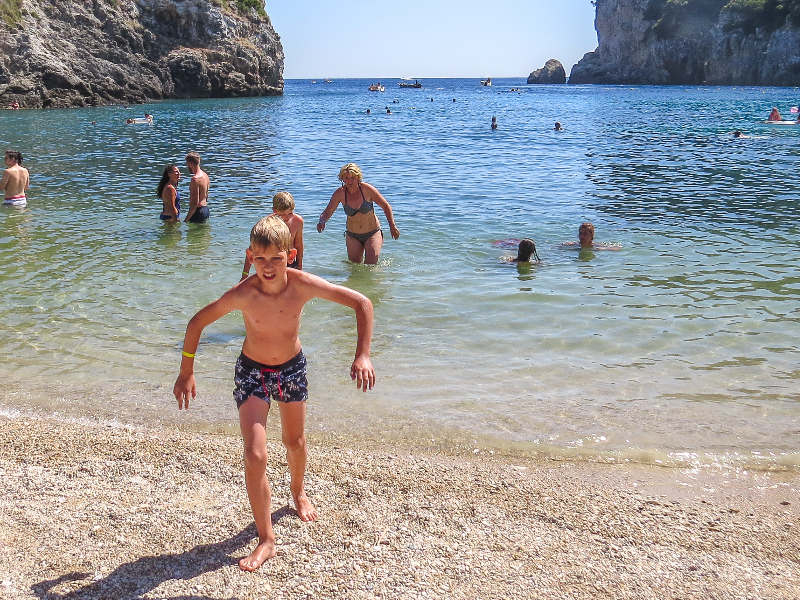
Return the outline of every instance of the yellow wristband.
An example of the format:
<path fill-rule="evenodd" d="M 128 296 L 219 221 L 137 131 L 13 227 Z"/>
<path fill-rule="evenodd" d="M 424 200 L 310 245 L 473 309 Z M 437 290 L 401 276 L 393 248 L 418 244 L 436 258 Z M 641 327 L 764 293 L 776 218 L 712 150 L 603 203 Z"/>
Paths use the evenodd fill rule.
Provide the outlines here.
<path fill-rule="evenodd" d="M 242 274 L 246 276 L 250 275 L 249 274 L 249 271 L 242 271 Z"/>
<path fill-rule="evenodd" d="M 193 358 L 195 357 L 195 353 L 189 353 L 184 350 L 183 352 L 182 350 L 182 355 L 189 358 Z"/>

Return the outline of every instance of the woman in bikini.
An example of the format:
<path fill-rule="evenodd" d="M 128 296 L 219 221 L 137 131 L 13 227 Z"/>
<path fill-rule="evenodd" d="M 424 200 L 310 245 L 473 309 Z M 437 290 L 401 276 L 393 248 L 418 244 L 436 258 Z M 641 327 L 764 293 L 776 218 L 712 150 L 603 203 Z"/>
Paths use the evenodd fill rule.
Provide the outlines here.
<path fill-rule="evenodd" d="M 170 165 L 164 169 L 161 179 L 157 188 L 157 195 L 163 202 L 163 208 L 160 217 L 161 221 L 176 222 L 180 220 L 180 197 L 177 188 L 178 182 L 180 178 L 180 171 L 176 165 Z"/>
<path fill-rule="evenodd" d="M 395 223 L 391 206 L 375 187 L 363 181 L 362 171 L 352 162 L 341 168 L 338 177 L 342 183 L 341 187 L 334 192 L 328 205 L 321 215 L 317 227 L 318 232 L 323 232 L 326 223 L 341 203 L 347 216 L 345 235 L 349 260 L 356 263 L 376 264 L 383 244 L 383 233 L 373 205 L 376 204 L 382 208 L 388 222 L 392 239 L 399 239 L 400 232 Z"/>

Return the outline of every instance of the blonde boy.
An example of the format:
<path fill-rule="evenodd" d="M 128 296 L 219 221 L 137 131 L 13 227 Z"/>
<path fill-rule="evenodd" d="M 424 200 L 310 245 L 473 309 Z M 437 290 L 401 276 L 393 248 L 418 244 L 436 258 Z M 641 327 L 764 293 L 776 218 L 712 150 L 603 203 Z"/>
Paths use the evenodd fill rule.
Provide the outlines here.
<path fill-rule="evenodd" d="M 307 393 L 305 361 L 298 336 L 303 305 L 313 298 L 321 298 L 350 307 L 355 310 L 358 334 L 355 357 L 349 373 L 364 392 L 374 387 L 375 373 L 369 357 L 373 322 L 373 307 L 369 299 L 354 290 L 333 284 L 306 272 L 288 268 L 288 263 L 294 260 L 297 251 L 292 248 L 289 228 L 280 217 L 272 216 L 260 220 L 252 230 L 247 256 L 256 272 L 194 315 L 187 326 L 180 372 L 173 390 L 179 409 L 188 408 L 190 399 L 197 398 L 193 364 L 200 336 L 204 328 L 232 311 L 242 311 L 247 335 L 236 368 L 234 397 L 238 405 L 240 426 L 243 439 L 246 488 L 259 535 L 259 543 L 254 552 L 239 561 L 241 570 L 252 571 L 276 554 L 274 533 L 272 528 L 270 487 L 266 472 L 267 457 L 266 426 L 271 398 L 277 400 L 281 417 L 282 441 L 287 450 L 287 461 L 291 478 L 290 486 L 298 516 L 304 521 L 317 520 L 317 511 L 304 490 L 304 476 L 306 464 L 306 442 L 304 432 Z"/>
<path fill-rule="evenodd" d="M 304 222 L 301 216 L 294 213 L 295 206 L 295 202 L 291 194 L 287 191 L 277 192 L 273 198 L 273 215 L 278 216 L 286 223 L 289 228 L 291 237 L 291 248 L 294 248 L 297 252 L 295 261 L 290 261 L 289 267 L 302 270 L 304 248 L 303 241 L 303 228 Z M 246 256 L 240 281 L 246 279 L 249 275 L 251 263 Z"/>

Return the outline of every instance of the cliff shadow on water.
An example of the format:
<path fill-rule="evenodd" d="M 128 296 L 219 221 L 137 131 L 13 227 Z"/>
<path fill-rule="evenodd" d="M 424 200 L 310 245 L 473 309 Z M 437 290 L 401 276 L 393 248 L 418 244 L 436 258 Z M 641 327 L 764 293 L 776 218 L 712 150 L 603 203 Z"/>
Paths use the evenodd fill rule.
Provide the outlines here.
<path fill-rule="evenodd" d="M 800 85 L 800 0 L 789 0 L 782 2 L 775 0 L 597 0 L 595 25 L 598 36 L 598 49 L 584 56 L 572 69 L 569 82 L 575 84 L 593 83 L 663 85 L 724 85 L 793 86 Z"/>
<path fill-rule="evenodd" d="M 0 0 L 0 43 L 3 59 L 0 63 L 0 107 L 16 102 L 23 108 L 49 108 L 141 103 L 170 98 L 237 97 L 278 95 L 283 93 L 283 52 L 280 40 L 260 2 L 251 0 Z"/>

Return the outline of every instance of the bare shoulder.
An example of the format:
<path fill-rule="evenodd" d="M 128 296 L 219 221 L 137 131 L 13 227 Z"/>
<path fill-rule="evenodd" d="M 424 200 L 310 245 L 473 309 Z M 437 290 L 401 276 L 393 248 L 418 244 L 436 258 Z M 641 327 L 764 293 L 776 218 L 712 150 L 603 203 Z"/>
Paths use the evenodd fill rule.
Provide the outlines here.
<path fill-rule="evenodd" d="M 371 184 L 362 181 L 361 183 L 362 189 L 371 194 L 380 195 L 376 187 Z"/>
<path fill-rule="evenodd" d="M 290 283 L 297 291 L 301 295 L 307 300 L 316 297 L 342 303 L 344 299 L 360 297 L 360 293 L 347 287 L 332 283 L 323 278 L 308 272 L 291 269 L 287 272 Z"/>
<path fill-rule="evenodd" d="M 344 188 L 342 187 L 338 187 L 333 193 L 331 199 L 334 200 L 341 202 L 344 202 L 345 198 Z"/>

